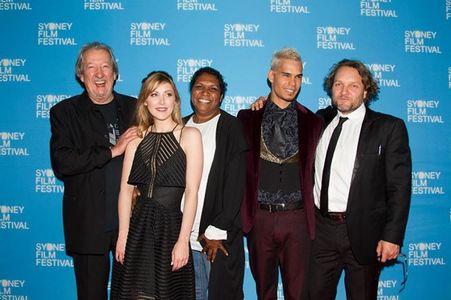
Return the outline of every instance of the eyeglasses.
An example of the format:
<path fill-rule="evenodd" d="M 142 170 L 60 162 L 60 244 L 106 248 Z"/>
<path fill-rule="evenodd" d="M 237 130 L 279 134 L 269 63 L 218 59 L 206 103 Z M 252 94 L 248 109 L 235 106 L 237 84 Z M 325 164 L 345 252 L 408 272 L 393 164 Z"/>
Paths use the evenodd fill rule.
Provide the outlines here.
<path fill-rule="evenodd" d="M 400 286 L 398 293 L 399 294 L 405 289 L 408 278 L 408 259 L 406 255 L 404 253 L 400 252 L 395 260 L 390 260 L 382 264 L 382 269 L 381 267 L 380 271 L 385 267 L 393 267 L 394 265 L 401 264 L 402 267 L 403 277 L 402 281 L 399 286 Z"/>
<path fill-rule="evenodd" d="M 407 257 L 404 253 L 400 253 L 398 256 L 398 257 L 395 262 L 395 264 L 400 264 L 402 265 L 403 275 L 403 280 L 400 284 L 400 288 L 399 293 L 400 293 L 405 289 L 408 277 L 408 262 Z"/>

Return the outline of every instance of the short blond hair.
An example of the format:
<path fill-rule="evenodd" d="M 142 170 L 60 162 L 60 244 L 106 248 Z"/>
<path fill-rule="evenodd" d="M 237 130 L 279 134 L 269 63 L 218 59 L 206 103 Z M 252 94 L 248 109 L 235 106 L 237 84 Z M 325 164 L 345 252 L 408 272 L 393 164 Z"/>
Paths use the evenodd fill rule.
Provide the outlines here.
<path fill-rule="evenodd" d="M 281 60 L 286 59 L 294 60 L 300 62 L 302 65 L 302 60 L 300 55 L 295 48 L 282 48 L 273 54 L 271 62 L 271 70 L 277 70 L 281 63 Z"/>

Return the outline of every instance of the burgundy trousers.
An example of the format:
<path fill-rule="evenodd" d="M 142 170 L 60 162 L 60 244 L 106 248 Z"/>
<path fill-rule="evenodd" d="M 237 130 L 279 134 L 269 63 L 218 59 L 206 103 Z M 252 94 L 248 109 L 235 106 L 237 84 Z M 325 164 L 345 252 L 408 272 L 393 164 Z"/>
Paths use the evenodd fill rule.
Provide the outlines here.
<path fill-rule="evenodd" d="M 248 245 L 250 266 L 256 285 L 258 299 L 277 299 L 277 294 L 279 270 L 281 274 L 285 300 L 297 300 L 306 298 L 307 293 L 306 288 L 306 279 L 307 269 L 309 265 L 310 241 L 308 235 L 305 214 L 303 209 L 279 212 L 273 212 L 257 209 L 254 224 L 248 235 Z"/>

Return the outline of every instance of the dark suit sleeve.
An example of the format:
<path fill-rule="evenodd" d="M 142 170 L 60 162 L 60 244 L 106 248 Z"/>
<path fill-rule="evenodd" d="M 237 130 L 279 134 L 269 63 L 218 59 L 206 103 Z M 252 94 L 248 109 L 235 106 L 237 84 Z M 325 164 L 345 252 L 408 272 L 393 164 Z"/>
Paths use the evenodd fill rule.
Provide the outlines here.
<path fill-rule="evenodd" d="M 111 150 L 106 146 L 99 145 L 95 146 L 91 145 L 83 149 L 78 143 L 76 135 L 81 136 L 81 128 L 74 128 L 79 125 L 73 123 L 74 117 L 66 107 L 59 106 L 52 108 L 50 114 L 51 130 L 50 149 L 52 165 L 55 174 L 60 178 L 67 176 L 76 175 L 92 171 L 93 169 L 101 167 L 111 159 Z"/>
<path fill-rule="evenodd" d="M 242 130 L 241 123 L 237 120 L 235 120 L 227 131 L 226 136 L 229 141 L 226 154 L 226 163 L 224 171 L 224 178 L 220 179 L 223 181 L 223 205 L 221 213 L 216 216 L 213 220 L 212 225 L 220 229 L 229 231 L 232 228 L 236 230 L 235 224 L 236 218 L 239 213 L 243 196 L 245 183 L 246 153 L 247 147 Z"/>
<path fill-rule="evenodd" d="M 411 193 L 411 173 L 412 169 L 411 162 L 411 152 L 409 146 L 408 135 L 406 127 L 402 120 L 396 119 L 389 133 L 384 153 L 385 157 L 386 183 L 387 207 L 386 221 L 381 239 L 387 241 L 400 245 L 402 245 L 409 212 Z"/>

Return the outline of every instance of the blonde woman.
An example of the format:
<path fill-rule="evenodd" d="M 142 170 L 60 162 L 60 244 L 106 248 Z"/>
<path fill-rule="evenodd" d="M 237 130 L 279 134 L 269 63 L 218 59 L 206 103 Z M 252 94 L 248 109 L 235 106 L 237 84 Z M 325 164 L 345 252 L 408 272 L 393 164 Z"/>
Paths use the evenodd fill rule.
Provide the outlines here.
<path fill-rule="evenodd" d="M 202 170 L 203 157 L 201 135 L 196 128 L 184 127 L 180 115 L 180 97 L 170 75 L 161 71 L 150 73 L 143 81 L 136 109 L 136 122 L 142 136 L 128 145 L 125 154 L 119 199 L 119 236 L 117 241 L 115 255 L 116 261 L 113 272 L 112 299 L 194 299 L 194 275 L 189 240 L 197 205 L 197 196 Z M 132 211 L 132 194 L 136 185 L 140 194 Z M 182 214 L 179 207 L 184 193 L 185 200 Z"/>

